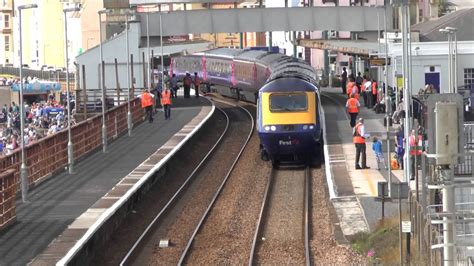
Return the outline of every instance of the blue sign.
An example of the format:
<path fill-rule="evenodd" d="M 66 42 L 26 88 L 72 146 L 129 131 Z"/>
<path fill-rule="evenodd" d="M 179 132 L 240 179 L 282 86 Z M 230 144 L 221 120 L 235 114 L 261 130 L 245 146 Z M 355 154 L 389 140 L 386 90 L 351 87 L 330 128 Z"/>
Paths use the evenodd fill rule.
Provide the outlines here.
<path fill-rule="evenodd" d="M 26 92 L 45 92 L 53 90 L 54 91 L 60 91 L 61 87 L 60 83 L 55 82 L 37 81 L 33 83 L 23 84 L 23 91 Z M 13 84 L 12 87 L 12 91 L 20 91 L 20 84 Z"/>

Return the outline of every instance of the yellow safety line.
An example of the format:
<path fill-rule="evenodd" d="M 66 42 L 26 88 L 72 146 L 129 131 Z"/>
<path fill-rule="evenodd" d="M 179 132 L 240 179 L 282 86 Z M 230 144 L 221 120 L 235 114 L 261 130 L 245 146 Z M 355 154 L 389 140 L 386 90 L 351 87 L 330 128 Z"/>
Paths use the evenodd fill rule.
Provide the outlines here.
<path fill-rule="evenodd" d="M 365 176 L 367 181 L 369 185 L 370 193 L 371 191 L 371 196 L 375 197 L 376 196 L 377 196 L 375 189 L 375 187 L 371 179 L 367 173 L 368 170 L 362 170 L 364 175 Z"/>

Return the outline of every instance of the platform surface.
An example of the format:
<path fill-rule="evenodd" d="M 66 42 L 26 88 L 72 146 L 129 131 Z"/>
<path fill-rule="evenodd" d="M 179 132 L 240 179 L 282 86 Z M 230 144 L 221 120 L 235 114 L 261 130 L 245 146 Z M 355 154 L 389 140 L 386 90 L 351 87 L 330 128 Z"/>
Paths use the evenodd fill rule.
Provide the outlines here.
<path fill-rule="evenodd" d="M 198 99 L 192 98 L 175 100 L 175 107 L 171 112 L 171 120 L 165 122 L 163 112 L 157 112 L 153 123 L 143 122 L 134 129 L 131 137 L 124 135 L 109 144 L 108 153 L 104 155 L 101 149 L 80 162 L 76 165 L 74 174 L 70 175 L 66 172 L 58 174 L 31 191 L 28 196 L 29 202 L 25 204 L 17 201 L 17 223 L 0 234 L 0 265 L 24 265 L 35 257 L 73 221 L 105 194 L 123 177 L 129 173 L 153 153 L 201 111 L 201 105 L 210 104 L 204 99 Z"/>

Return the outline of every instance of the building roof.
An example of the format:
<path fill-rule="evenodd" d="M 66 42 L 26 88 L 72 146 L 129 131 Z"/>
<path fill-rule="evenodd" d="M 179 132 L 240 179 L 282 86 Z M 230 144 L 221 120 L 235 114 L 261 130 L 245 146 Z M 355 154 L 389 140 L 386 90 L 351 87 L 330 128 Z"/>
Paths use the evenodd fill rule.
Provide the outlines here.
<path fill-rule="evenodd" d="M 446 35 L 438 30 L 447 27 L 453 27 L 458 29 L 457 33 L 457 37 L 458 41 L 467 41 L 474 40 L 474 7 L 469 9 L 462 9 L 458 11 L 448 14 L 437 19 L 424 22 L 411 26 L 411 31 L 418 31 L 420 34 L 420 41 L 424 42 L 437 41 L 446 41 L 447 39 Z"/>

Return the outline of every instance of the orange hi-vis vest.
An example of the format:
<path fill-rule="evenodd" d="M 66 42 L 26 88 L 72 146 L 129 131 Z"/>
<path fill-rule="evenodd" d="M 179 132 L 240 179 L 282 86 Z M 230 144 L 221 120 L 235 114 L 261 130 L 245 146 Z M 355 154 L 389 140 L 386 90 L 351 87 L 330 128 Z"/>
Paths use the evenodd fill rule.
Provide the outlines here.
<path fill-rule="evenodd" d="M 347 105 L 348 105 L 347 109 L 349 113 L 358 113 L 359 111 L 357 104 L 358 102 L 356 98 L 351 98 L 347 100 Z"/>
<path fill-rule="evenodd" d="M 346 92 L 349 96 L 352 92 L 352 87 L 354 86 L 354 82 L 349 81 L 346 85 Z"/>
<path fill-rule="evenodd" d="M 365 138 L 361 136 L 361 126 L 363 126 L 363 124 L 359 122 L 360 123 L 357 123 L 354 129 L 355 134 L 354 132 L 353 143 L 356 144 L 365 144 Z"/>
<path fill-rule="evenodd" d="M 161 103 L 163 105 L 171 105 L 171 95 L 169 90 L 166 90 L 162 92 Z"/>
<path fill-rule="evenodd" d="M 416 155 L 421 155 L 422 153 L 422 148 L 423 150 L 422 143 L 422 136 L 420 135 L 418 135 L 418 140 L 416 144 L 415 143 L 415 137 L 414 135 L 410 135 L 409 140 L 410 149 L 410 153 L 411 155 L 415 155 L 415 148 L 416 150 Z"/>
<path fill-rule="evenodd" d="M 377 83 L 376 82 L 372 82 L 372 94 L 375 95 L 377 94 Z"/>
<path fill-rule="evenodd" d="M 144 92 L 141 97 L 141 102 L 142 108 L 143 108 L 153 105 L 153 99 L 150 93 L 146 92 Z"/>

